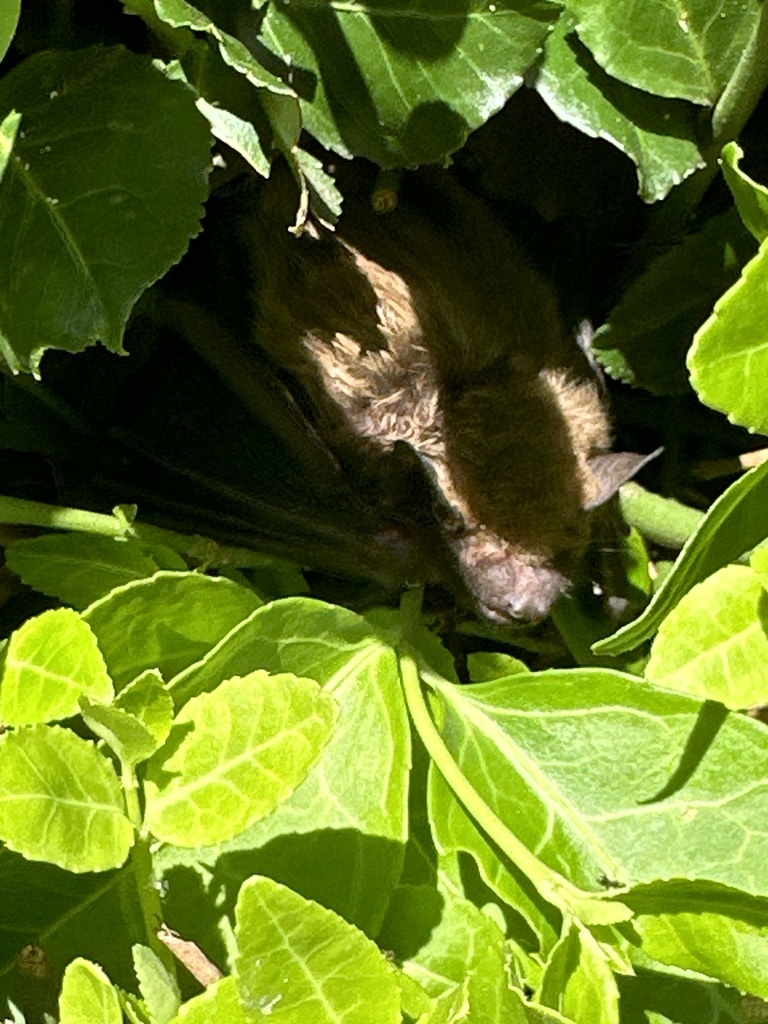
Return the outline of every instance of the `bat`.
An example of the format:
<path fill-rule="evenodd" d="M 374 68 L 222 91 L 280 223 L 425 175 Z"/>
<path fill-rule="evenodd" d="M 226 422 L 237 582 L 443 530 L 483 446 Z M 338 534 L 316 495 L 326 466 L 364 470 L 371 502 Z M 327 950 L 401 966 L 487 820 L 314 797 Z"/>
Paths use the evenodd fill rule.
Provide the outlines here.
<path fill-rule="evenodd" d="M 583 572 L 591 547 L 615 545 L 611 497 L 645 460 L 643 456 L 610 452 L 611 433 L 601 380 L 561 316 L 555 291 L 506 225 L 446 171 L 432 168 L 405 175 L 393 211 L 378 215 L 370 202 L 376 177 L 356 162 L 338 170 L 346 207 L 335 233 L 319 226 L 298 236 L 290 231 L 296 205 L 290 176 L 276 172 L 263 187 L 231 191 L 206 229 L 205 248 L 189 261 L 161 315 L 176 327 L 257 417 L 268 421 L 312 479 L 344 481 L 339 507 L 353 495 L 377 554 L 373 576 L 388 562 L 394 579 L 438 581 L 459 592 L 482 616 L 501 623 L 540 620 Z"/>

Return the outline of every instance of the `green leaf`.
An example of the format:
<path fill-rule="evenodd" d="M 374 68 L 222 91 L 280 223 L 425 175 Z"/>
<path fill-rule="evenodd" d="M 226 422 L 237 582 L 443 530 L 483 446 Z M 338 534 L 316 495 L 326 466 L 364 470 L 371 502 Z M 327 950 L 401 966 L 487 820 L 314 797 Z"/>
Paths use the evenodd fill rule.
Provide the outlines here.
<path fill-rule="evenodd" d="M 248 671 L 258 664 L 273 673 L 286 672 L 316 679 L 339 706 L 339 716 L 332 736 L 320 758 L 294 793 L 269 815 L 223 848 L 233 854 L 226 861 L 229 883 L 235 890 L 250 873 L 268 874 L 332 908 L 373 936 L 378 932 L 392 891 L 400 876 L 408 830 L 409 767 L 411 762 L 410 729 L 395 657 L 387 636 L 351 611 L 306 598 L 288 598 L 259 609 L 248 622 L 235 629 L 208 658 L 176 680 L 182 691 Z"/>
<path fill-rule="evenodd" d="M 174 712 L 173 701 L 164 686 L 160 672 L 150 669 L 143 673 L 120 692 L 114 702 L 114 707 L 128 713 L 144 725 L 153 738 L 157 747 L 161 746 L 167 738 L 171 728 Z"/>
<path fill-rule="evenodd" d="M 154 737 L 140 721 L 130 714 L 115 707 L 91 702 L 86 698 L 80 698 L 81 713 L 85 723 L 98 738 L 104 741 L 117 756 L 122 765 L 134 765 L 151 757 L 158 745 Z"/>
<path fill-rule="evenodd" d="M 506 678 L 519 673 L 527 673 L 529 670 L 525 663 L 509 655 L 497 652 L 480 652 L 470 653 L 467 658 L 467 665 L 471 681 L 476 682 L 486 681 L 497 678 Z"/>
<path fill-rule="evenodd" d="M 595 334 L 593 341 L 596 356 L 609 374 L 615 378 L 660 394 L 681 393 L 690 389 L 685 359 L 694 335 L 720 295 L 737 280 L 742 267 L 754 254 L 754 244 L 735 212 L 731 210 L 709 220 L 700 232 L 692 234 L 653 261 L 647 270 L 630 285 L 610 314 L 608 320 Z"/>
<path fill-rule="evenodd" d="M 81 958 L 76 958 L 65 969 L 59 1005 L 60 1024 L 124 1024 L 117 991 L 98 965 Z"/>
<path fill-rule="evenodd" d="M 762 242 L 768 235 L 768 189 L 754 181 L 741 170 L 739 163 L 744 154 L 740 146 L 733 141 L 723 147 L 720 162 L 721 169 L 731 191 L 740 216 L 744 224 L 758 242 Z"/>
<path fill-rule="evenodd" d="M 311 1021 L 315 1024 L 397 1024 L 401 1021 L 399 992 L 394 973 L 377 947 L 360 932 L 335 914 L 267 878 L 256 877 L 245 883 L 239 894 L 236 911 L 236 934 L 239 952 L 237 967 L 238 986 L 245 1011 L 252 1016 L 271 1016 L 275 1021 L 296 1022 Z"/>
<path fill-rule="evenodd" d="M 743 716 L 727 715 L 721 707 L 650 685 L 631 676 L 598 668 L 546 672 L 457 688 L 446 685 L 438 690 L 444 712 L 443 737 L 457 763 L 482 799 L 538 858 L 584 890 L 597 891 L 609 880 L 628 885 L 671 877 L 708 879 L 765 896 L 768 884 L 760 868 L 764 850 L 757 823 L 768 805 L 768 751 L 763 726 Z M 527 906 L 507 876 L 497 850 L 487 845 L 434 771 L 429 812 L 439 851 L 467 850 L 475 857 L 486 882 L 522 914 Z"/>
<path fill-rule="evenodd" d="M 619 981 L 622 1011 L 630 1022 L 662 1024 L 747 1024 L 749 1015 L 741 1012 L 745 1007 L 748 996 L 743 999 L 736 991 L 694 975 L 684 975 L 676 971 L 651 970 L 639 965 L 634 977 L 621 977 Z"/>
<path fill-rule="evenodd" d="M 295 95 L 293 89 L 269 71 L 254 56 L 244 43 L 232 35 L 222 30 L 206 15 L 185 0 L 153 0 L 155 11 L 161 19 L 174 27 L 187 27 L 211 36 L 217 43 L 222 58 L 227 64 L 246 77 L 253 86 L 274 92 L 291 96 Z"/>
<path fill-rule="evenodd" d="M 688 0 L 683 4 L 674 0 L 644 0 L 640 7 L 631 0 L 569 0 L 568 6 L 578 18 L 577 31 L 598 62 L 609 74 L 636 87 L 661 96 L 676 97 L 709 106 L 715 105 L 734 72 L 756 30 L 762 9 L 758 0 Z"/>
<path fill-rule="evenodd" d="M 21 114 L 16 111 L 11 111 L 0 123 L 0 183 L 1 185 L 16 140 L 21 120 Z"/>
<path fill-rule="evenodd" d="M 0 286 L 0 353 L 12 369 L 37 371 L 43 351 L 51 347 L 77 352 L 100 339 L 111 351 L 122 352 L 122 336 L 130 310 L 143 291 L 179 259 L 199 227 L 209 159 L 210 136 L 205 120 L 195 108 L 193 93 L 180 83 L 170 81 L 148 61 L 119 47 L 98 48 L 35 53 L 12 70 L 0 84 L 0 117 L 12 108 L 21 112 L 24 121 L 0 190 L 0 263 L 20 268 Z"/>
<path fill-rule="evenodd" d="M 509 984 L 503 934 L 498 925 L 469 901 L 447 893 L 439 893 L 431 886 L 402 886 L 395 890 L 383 929 L 377 939 L 379 945 L 394 951 L 403 963 L 403 971 L 442 1007 L 449 1007 L 459 992 L 470 1019 L 479 1021 L 524 1020 L 511 1010 L 517 1003 Z"/>
<path fill-rule="evenodd" d="M 636 888 L 628 898 L 637 915 L 633 922 L 642 940 L 642 952 L 654 961 L 715 978 L 742 991 L 768 999 L 768 902 L 727 887 L 680 879 Z"/>
<path fill-rule="evenodd" d="M 178 1011 L 181 1001 L 179 989 L 177 982 L 156 954 L 146 946 L 135 944 L 132 948 L 132 955 L 140 992 L 153 1024 L 168 1024 Z"/>
<path fill-rule="evenodd" d="M 729 420 L 758 432 L 768 432 L 768 393 L 764 385 L 768 368 L 768 349 L 765 312 L 768 305 L 768 238 L 761 243 L 758 254 L 746 264 L 739 279 L 715 304 L 713 313 L 696 334 L 687 360 L 693 386 L 702 402 L 726 414 Z"/>
<path fill-rule="evenodd" d="M 82 616 L 95 632 L 118 691 L 147 668 L 157 668 L 169 680 L 183 669 L 199 660 L 234 627 L 261 605 L 260 599 L 250 590 L 223 577 L 215 578 L 196 573 L 159 572 L 149 579 L 137 581 L 115 590 L 89 607 Z M 212 685 L 225 677 L 217 676 Z"/>
<path fill-rule="evenodd" d="M 336 716 L 336 703 L 312 680 L 299 678 L 287 673 L 273 676 L 261 670 L 225 681 L 213 692 L 189 700 L 176 718 L 168 741 L 148 765 L 146 783 L 146 826 L 158 839 L 184 846 L 217 843 L 230 838 L 270 812 L 295 789 L 320 754 L 332 731 Z"/>
<path fill-rule="evenodd" d="M 21 9 L 21 0 L 4 0 L 2 7 L 0 9 L 0 61 L 4 56 L 13 40 Z M 2 172 L 0 169 L 0 180 L 2 177 Z"/>
<path fill-rule="evenodd" d="M 10 848 L 33 860 L 42 860 L 76 872 L 107 870 L 124 864 L 134 840 L 133 827 L 124 812 L 122 792 L 111 763 L 89 742 L 58 726 L 36 725 L 4 736 L 0 742 L 0 836 Z"/>
<path fill-rule="evenodd" d="M 588 1021 L 592 1024 L 619 1024 L 619 993 L 610 960 L 601 944 L 590 931 L 576 921 L 571 921 L 553 951 L 545 968 L 539 998 L 542 1003 L 555 1009 L 574 1021 Z"/>
<path fill-rule="evenodd" d="M 181 1007 L 177 1016 L 173 1019 L 172 1024 L 251 1024 L 254 1018 L 243 1010 L 240 1000 L 236 981 L 234 977 L 225 977 L 207 988 L 202 994 L 184 1003 Z"/>
<path fill-rule="evenodd" d="M 78 609 L 83 609 L 118 586 L 152 576 L 161 566 L 156 562 L 147 546 L 131 538 L 121 539 L 84 534 L 50 534 L 18 541 L 7 547 L 6 564 L 29 585 L 43 593 L 55 597 Z M 177 555 L 175 568 L 186 569 L 185 563 Z"/>
<path fill-rule="evenodd" d="M 252 123 L 232 112 L 209 103 L 206 99 L 200 97 L 197 102 L 198 109 L 209 121 L 214 136 L 238 153 L 263 177 L 269 177 L 270 163 L 264 152 L 256 129 Z"/>
<path fill-rule="evenodd" d="M 710 507 L 705 517 L 684 546 L 672 570 L 666 577 L 650 603 L 639 617 L 612 635 L 594 645 L 593 650 L 600 654 L 618 654 L 632 649 L 653 635 L 663 620 L 693 586 L 759 543 L 766 537 L 765 509 L 768 502 L 768 465 L 764 465 L 746 473 L 721 495 Z"/>
<path fill-rule="evenodd" d="M 696 586 L 686 594 L 660 626 L 646 669 L 646 675 L 649 680 L 672 689 L 720 702 L 735 710 L 768 702 L 768 685 L 764 669 L 768 656 L 768 596 L 759 576 L 749 568 L 742 566 L 727 566 Z"/>
<path fill-rule="evenodd" d="M 559 20 L 548 40 L 545 59 L 536 78 L 536 89 L 558 118 L 588 135 L 606 140 L 630 157 L 637 167 L 641 196 L 648 203 L 665 197 L 669 190 L 705 164 L 697 143 L 694 109 L 682 101 L 661 98 L 633 88 L 609 76 L 595 63 L 590 54 L 573 33 L 574 20 L 566 13 Z"/>
<path fill-rule="evenodd" d="M 446 0 L 437 8 L 431 0 L 421 0 L 405 9 L 394 0 L 386 0 L 373 6 L 281 1 L 267 6 L 261 30 L 262 41 L 286 64 L 286 76 L 301 97 L 305 126 L 321 143 L 344 156 L 363 155 L 386 168 L 438 161 L 461 146 L 469 133 L 503 106 L 536 60 L 545 37 L 560 8 L 556 4 L 534 0 L 483 0 L 470 6 L 461 0 Z"/>
<path fill-rule="evenodd" d="M 92 630 L 76 611 L 61 608 L 48 611 L 27 621 L 12 634 L 7 647 L 0 691 L 0 716 L 6 725 L 20 725 L 66 718 L 78 713 L 80 696 L 89 696 L 98 701 L 109 702 L 113 696 L 113 685 Z"/>

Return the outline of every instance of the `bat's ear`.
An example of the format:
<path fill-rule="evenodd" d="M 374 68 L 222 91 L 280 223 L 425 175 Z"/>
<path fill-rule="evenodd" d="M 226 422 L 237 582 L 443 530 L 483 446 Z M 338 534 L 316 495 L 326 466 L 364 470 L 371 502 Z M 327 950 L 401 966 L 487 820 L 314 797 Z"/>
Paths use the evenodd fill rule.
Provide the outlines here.
<path fill-rule="evenodd" d="M 590 492 L 583 506 L 586 511 L 597 508 L 612 498 L 622 485 L 634 477 L 643 467 L 660 454 L 663 449 L 660 448 L 648 455 L 625 452 L 606 453 L 593 456 L 588 463 L 591 473 Z"/>

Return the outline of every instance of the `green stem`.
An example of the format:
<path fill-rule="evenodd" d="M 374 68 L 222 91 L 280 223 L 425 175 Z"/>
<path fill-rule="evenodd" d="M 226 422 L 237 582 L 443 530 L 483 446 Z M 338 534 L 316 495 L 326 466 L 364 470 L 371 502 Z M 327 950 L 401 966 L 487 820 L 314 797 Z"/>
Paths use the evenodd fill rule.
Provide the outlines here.
<path fill-rule="evenodd" d="M 130 866 L 133 873 L 147 937 L 147 944 L 161 960 L 172 976 L 176 977 L 176 961 L 169 949 L 158 937 L 158 932 L 163 922 L 163 912 L 160 894 L 154 870 L 149 838 L 142 830 L 142 817 L 136 776 L 131 766 L 123 764 L 121 779 L 124 792 L 127 816 L 135 828 L 135 842 L 131 853 Z"/>
<path fill-rule="evenodd" d="M 404 642 L 399 652 L 399 669 L 402 686 L 411 719 L 430 757 L 457 799 L 482 830 L 533 883 L 542 897 L 562 912 L 581 918 L 586 923 L 611 923 L 631 916 L 627 908 L 618 902 L 606 907 L 601 894 L 582 891 L 538 859 L 501 820 L 481 797 L 456 762 L 435 725 L 422 691 L 419 667 L 409 642 L 418 620 L 421 602 L 421 589 L 405 592 L 401 602 L 401 626 Z"/>
<path fill-rule="evenodd" d="M 676 550 L 680 550 L 698 527 L 704 517 L 704 513 L 673 500 L 658 495 L 646 490 L 636 483 L 632 482 L 620 487 L 620 501 L 622 513 L 628 524 L 637 528 L 641 534 L 652 542 Z"/>
<path fill-rule="evenodd" d="M 118 538 L 129 537 L 145 543 L 163 545 L 191 560 L 207 566 L 233 565 L 241 568 L 278 567 L 286 564 L 283 560 L 242 547 L 220 545 L 212 539 L 197 535 L 187 535 L 145 524 L 139 524 L 129 521 L 124 511 L 119 506 L 111 516 L 84 510 L 51 505 L 19 498 L 0 496 L 0 523 L 40 527 L 44 529 L 58 529 Z"/>

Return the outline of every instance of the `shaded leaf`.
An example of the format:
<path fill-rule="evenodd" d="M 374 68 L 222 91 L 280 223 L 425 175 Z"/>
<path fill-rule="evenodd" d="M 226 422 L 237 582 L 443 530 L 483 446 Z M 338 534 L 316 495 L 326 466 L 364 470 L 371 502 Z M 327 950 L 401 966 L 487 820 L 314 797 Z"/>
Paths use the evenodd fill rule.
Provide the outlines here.
<path fill-rule="evenodd" d="M 219 28 L 213 20 L 185 0 L 153 0 L 155 10 L 161 19 L 174 27 L 189 27 L 195 31 L 207 34 L 217 43 L 221 56 L 226 63 L 245 76 L 253 86 L 286 95 L 295 95 L 293 90 L 267 69 L 239 39 Z"/>
<path fill-rule="evenodd" d="M 85 534 L 50 534 L 18 541 L 7 547 L 6 564 L 29 585 L 43 593 L 57 598 L 78 609 L 83 609 L 115 588 L 135 580 L 148 578 L 161 568 L 187 569 L 182 558 L 166 549 L 163 566 L 158 563 L 147 546 L 131 538 L 121 539 Z M 171 555 L 175 564 L 167 565 Z"/>
<path fill-rule="evenodd" d="M 657 95 L 686 99 L 703 105 L 714 106 L 728 83 L 757 27 L 761 6 L 758 0 L 686 0 L 685 5 L 673 0 L 645 0 L 640 6 L 632 0 L 568 0 L 568 5 L 578 18 L 577 31 L 598 62 L 609 74 L 638 88 Z"/>
<path fill-rule="evenodd" d="M 560 12 L 557 5 L 540 0 L 482 0 L 469 6 L 462 0 L 445 0 L 438 10 L 430 0 L 419 0 L 405 11 L 395 0 L 383 0 L 370 7 L 282 0 L 267 7 L 261 33 L 264 42 L 285 64 L 285 74 L 300 96 L 305 127 L 324 145 L 344 156 L 363 155 L 387 168 L 437 161 L 460 147 L 469 133 L 502 107 L 534 62 L 550 26 Z"/>
<path fill-rule="evenodd" d="M 399 993 L 394 973 L 377 947 L 358 930 L 333 913 L 267 878 L 256 877 L 245 883 L 238 898 L 236 935 L 238 944 L 237 979 L 243 1006 L 250 1015 L 270 1016 L 277 1021 L 311 1020 L 315 1024 L 398 1024 L 401 1018 Z"/>
<path fill-rule="evenodd" d="M 738 277 L 742 267 L 754 253 L 754 244 L 734 210 L 709 219 L 700 232 L 692 234 L 653 261 L 645 272 L 630 285 L 593 338 L 595 354 L 601 364 L 613 378 L 645 388 L 655 394 L 681 393 L 689 389 L 686 355 L 695 334 L 717 299 Z"/>
<path fill-rule="evenodd" d="M 81 695 L 108 703 L 114 696 L 112 682 L 92 630 L 76 611 L 59 607 L 28 620 L 11 635 L 6 652 L 0 692 L 0 716 L 6 725 L 20 725 L 66 718 L 78 713 Z"/>
<path fill-rule="evenodd" d="M 697 142 L 693 108 L 681 101 L 656 97 L 619 82 L 600 69 L 589 52 L 573 34 L 574 21 L 567 13 L 562 16 L 548 40 L 545 60 L 536 78 L 536 89 L 557 116 L 586 134 L 609 142 L 630 157 L 636 165 L 642 198 L 648 203 L 661 199 L 675 186 L 704 164 Z"/>
<path fill-rule="evenodd" d="M 727 566 L 697 585 L 685 595 L 662 623 L 654 642 L 646 669 L 647 679 L 672 689 L 720 702 L 735 710 L 768 703 L 768 681 L 764 667 L 768 658 L 768 596 L 758 575 L 749 568 L 742 566 Z"/>
<path fill-rule="evenodd" d="M 238 834 L 259 818 L 268 814 L 295 789 L 319 756 L 332 731 L 336 715 L 336 704 L 314 681 L 285 674 L 271 676 L 262 670 L 221 683 L 213 692 L 191 699 L 176 718 L 168 741 L 147 766 L 145 826 L 159 839 L 182 846 L 218 843 Z"/>
<path fill-rule="evenodd" d="M 170 81 L 146 59 L 119 48 L 100 47 L 72 52 L 40 51 L 19 64 L 0 82 L 0 118 L 11 108 L 22 112 L 23 123 L 0 189 L 0 263 L 15 269 L 0 285 L 0 352 L 12 370 L 37 371 L 43 351 L 51 347 L 77 352 L 99 340 L 112 350 L 121 353 L 123 332 L 130 310 L 143 291 L 180 258 L 192 236 L 198 231 L 206 185 L 210 140 L 207 124 L 195 108 L 194 95 L 180 83 Z"/>
<path fill-rule="evenodd" d="M 60 1024 L 122 1024 L 123 1018 L 117 991 L 98 965 L 78 957 L 68 965 L 64 973 L 59 1006 Z"/>
<path fill-rule="evenodd" d="M 115 590 L 89 607 L 82 616 L 96 634 L 117 690 L 124 686 L 147 668 L 158 668 L 167 680 L 199 659 L 236 625 L 261 605 L 260 599 L 250 590 L 223 577 L 215 578 L 192 572 L 182 573 L 163 571 L 146 580 L 137 581 Z"/>

